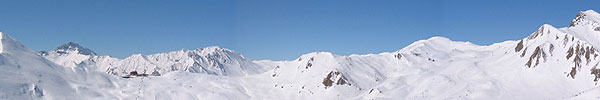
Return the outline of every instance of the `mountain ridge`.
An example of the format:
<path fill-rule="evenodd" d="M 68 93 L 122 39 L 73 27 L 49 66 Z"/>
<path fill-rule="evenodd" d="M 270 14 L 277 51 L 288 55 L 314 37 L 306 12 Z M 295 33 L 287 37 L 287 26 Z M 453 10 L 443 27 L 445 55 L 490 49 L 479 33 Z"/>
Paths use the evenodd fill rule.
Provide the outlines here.
<path fill-rule="evenodd" d="M 341 56 L 328 52 L 315 52 L 304 54 L 294 60 L 284 61 L 254 60 L 248 59 L 232 50 L 216 47 L 207 47 L 203 49 L 183 50 L 147 55 L 137 54 L 124 59 L 112 58 L 108 56 L 83 56 L 88 57 L 70 68 L 81 68 L 121 76 L 133 71 L 146 74 L 156 72 L 163 75 L 125 79 L 110 79 L 117 88 L 108 89 L 122 92 L 133 91 L 141 94 L 134 96 L 144 99 L 179 99 L 183 98 L 192 99 L 599 99 L 600 89 L 597 85 L 600 75 L 598 51 L 595 47 L 600 46 L 595 18 L 600 17 L 595 11 L 588 10 L 579 13 L 569 27 L 558 28 L 545 23 L 529 35 L 519 40 L 510 40 L 489 45 L 479 45 L 468 42 L 454 41 L 444 37 L 435 36 L 425 40 L 419 40 L 397 51 L 374 54 Z M 107 93 L 118 98 L 134 98 L 129 95 L 118 93 Z M 61 59 L 70 57 L 56 58 L 44 56 L 48 59 Z"/>

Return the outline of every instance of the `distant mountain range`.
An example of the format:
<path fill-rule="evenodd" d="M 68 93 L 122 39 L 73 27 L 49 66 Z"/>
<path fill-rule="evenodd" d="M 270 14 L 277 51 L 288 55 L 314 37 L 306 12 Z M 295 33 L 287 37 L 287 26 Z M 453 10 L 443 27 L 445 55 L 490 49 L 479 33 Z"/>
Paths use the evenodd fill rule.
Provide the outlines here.
<path fill-rule="evenodd" d="M 600 99 L 600 90 L 597 85 L 600 78 L 600 54 L 596 48 L 600 46 L 600 15 L 591 9 L 577 14 L 568 27 L 556 28 L 545 23 L 529 36 L 520 40 L 508 41 L 483 46 L 465 42 L 454 41 L 443 37 L 433 37 L 426 40 L 417 41 L 398 51 L 375 54 L 341 56 L 326 52 L 317 52 L 305 54 L 294 60 L 288 61 L 255 60 L 246 58 L 241 54 L 231 50 L 215 46 L 190 50 L 183 50 L 146 55 L 136 54 L 123 59 L 97 55 L 94 51 L 72 42 L 59 46 L 55 50 L 35 52 L 1 32 L 0 68 L 0 99 L 140 99 L 155 100 L 204 99 L 214 100 L 223 99 L 276 99 L 280 100 L 299 99 L 386 99 L 394 100 L 403 99 L 413 100 L 418 99 L 475 99 L 479 100 L 500 99 L 573 99 L 579 100 Z"/>

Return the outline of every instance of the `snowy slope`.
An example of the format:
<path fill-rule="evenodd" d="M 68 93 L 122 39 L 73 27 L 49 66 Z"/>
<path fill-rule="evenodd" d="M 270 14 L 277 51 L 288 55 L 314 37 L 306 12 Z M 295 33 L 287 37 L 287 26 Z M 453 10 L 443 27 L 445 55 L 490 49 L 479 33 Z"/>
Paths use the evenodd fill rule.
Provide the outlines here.
<path fill-rule="evenodd" d="M 22 44 L 5 34 L 0 33 L 1 40 L 0 45 L 2 49 L 0 55 L 0 99 L 5 100 L 17 100 L 40 99 L 60 100 L 75 99 L 96 99 L 100 98 L 104 99 L 117 98 L 107 93 L 102 93 L 101 89 L 97 88 L 110 89 L 115 87 L 110 80 L 114 80 L 111 76 L 97 72 L 89 72 L 85 70 L 76 68 L 70 69 L 66 69 L 47 60 L 38 55 L 32 50 L 22 45 Z"/>
<path fill-rule="evenodd" d="M 31 55 L 12 59 L 5 58 L 0 60 L 13 67 L 4 67 L 6 73 L 18 71 L 19 66 L 29 66 L 44 67 L 24 70 L 30 72 L 31 77 L 14 74 L 1 75 L 9 80 L 0 81 L 10 88 L 0 88 L 0 97 L 11 98 L 50 98 L 55 95 L 63 95 L 74 92 L 84 98 L 107 99 L 144 99 L 148 100 L 159 99 L 207 99 L 212 100 L 229 99 L 251 99 L 255 100 L 264 99 L 378 99 L 389 100 L 406 99 L 410 100 L 419 99 L 470 99 L 483 100 L 496 99 L 500 100 L 511 99 L 574 99 L 579 100 L 600 99 L 600 90 L 597 86 L 600 78 L 600 57 L 597 49 L 600 45 L 600 14 L 591 10 L 578 13 L 569 27 L 559 28 L 546 24 L 542 25 L 530 35 L 520 40 L 502 42 L 483 46 L 465 42 L 454 41 L 443 37 L 434 37 L 416 42 L 398 51 L 375 54 L 342 56 L 327 52 L 316 52 L 303 55 L 291 61 L 250 60 L 231 50 L 217 47 L 210 47 L 192 50 L 184 50 L 147 55 L 134 55 L 124 59 L 120 59 L 81 52 L 81 46 L 66 46 L 74 49 L 69 49 L 64 53 L 58 53 L 59 49 L 41 54 L 46 58 L 64 67 L 48 63 L 45 59 L 35 56 L 30 49 L 15 50 Z M 161 76 L 126 78 L 117 77 L 131 71 L 150 74 L 157 71 Z M 3 37 L 1 58 L 6 56 L 12 58 L 11 48 L 23 46 L 5 46 Z M 18 79 L 6 77 L 24 76 L 29 81 L 16 81 L 24 83 L 9 83 Z M 36 86 L 42 87 L 44 96 L 36 96 Z M 41 63 L 27 63 L 36 65 L 26 65 L 20 64 L 36 58 Z M 45 88 L 53 85 L 62 86 L 67 89 Z M 38 78 L 34 75 L 57 79 Z M 16 90 L 25 90 L 26 92 L 13 92 Z M 44 72 L 34 72 L 39 70 Z"/>

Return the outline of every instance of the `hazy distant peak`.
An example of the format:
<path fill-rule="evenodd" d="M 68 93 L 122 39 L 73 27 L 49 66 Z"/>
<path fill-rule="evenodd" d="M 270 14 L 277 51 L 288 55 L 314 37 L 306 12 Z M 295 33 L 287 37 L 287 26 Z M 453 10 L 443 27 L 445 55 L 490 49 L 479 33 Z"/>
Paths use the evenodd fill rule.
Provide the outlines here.
<path fill-rule="evenodd" d="M 76 43 L 72 42 L 68 42 L 68 43 L 62 45 L 56 48 L 56 51 L 59 52 L 76 51 L 80 54 L 87 55 L 98 55 L 95 52 Z"/>

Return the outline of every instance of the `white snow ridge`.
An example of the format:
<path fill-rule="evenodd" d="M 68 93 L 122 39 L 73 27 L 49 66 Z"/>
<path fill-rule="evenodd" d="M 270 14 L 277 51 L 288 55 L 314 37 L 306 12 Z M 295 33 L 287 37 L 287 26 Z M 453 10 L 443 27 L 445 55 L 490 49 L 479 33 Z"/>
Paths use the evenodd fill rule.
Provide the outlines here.
<path fill-rule="evenodd" d="M 305 54 L 294 60 L 288 61 L 255 60 L 246 58 L 241 54 L 231 50 L 214 46 L 189 50 L 184 50 L 146 55 L 137 54 L 121 59 L 98 55 L 88 48 L 71 42 L 50 51 L 35 52 L 5 34 L 0 33 L 0 100 L 21 100 L 38 99 L 61 100 L 68 99 L 83 100 L 91 99 L 108 100 L 219 100 L 273 100 L 351 99 L 386 100 L 461 100 L 466 99 L 491 100 L 521 99 L 526 100 L 553 99 L 568 99 L 581 100 L 600 99 L 600 90 L 597 85 L 600 80 L 600 59 L 598 49 L 600 45 L 600 14 L 591 10 L 579 12 L 568 27 L 557 28 L 547 24 L 542 25 L 530 35 L 520 40 L 502 42 L 489 45 L 478 45 L 467 42 L 454 41 L 443 37 L 433 37 L 429 39 L 417 41 L 398 51 L 375 54 L 342 56 L 327 52 L 317 52 Z"/>

